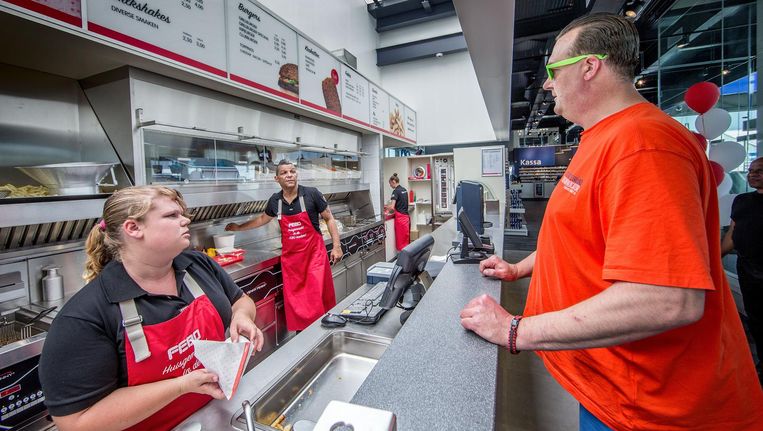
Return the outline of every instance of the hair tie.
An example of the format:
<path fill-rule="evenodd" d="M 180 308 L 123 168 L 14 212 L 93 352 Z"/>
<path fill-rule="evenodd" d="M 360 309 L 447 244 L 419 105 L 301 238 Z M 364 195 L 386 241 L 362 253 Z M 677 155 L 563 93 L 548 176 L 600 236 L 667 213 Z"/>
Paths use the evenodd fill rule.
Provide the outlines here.
<path fill-rule="evenodd" d="M 106 220 L 101 219 L 99 223 L 97 225 L 101 231 L 106 231 L 107 227 L 105 221 Z"/>

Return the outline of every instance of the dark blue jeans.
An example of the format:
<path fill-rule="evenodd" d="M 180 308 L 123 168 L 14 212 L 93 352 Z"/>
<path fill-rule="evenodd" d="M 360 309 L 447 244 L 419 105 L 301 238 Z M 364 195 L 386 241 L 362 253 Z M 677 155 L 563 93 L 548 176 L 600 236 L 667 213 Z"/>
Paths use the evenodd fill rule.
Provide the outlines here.
<path fill-rule="evenodd" d="M 580 404 L 579 427 L 579 431 L 612 431 L 611 429 L 593 415 L 586 409 Z"/>

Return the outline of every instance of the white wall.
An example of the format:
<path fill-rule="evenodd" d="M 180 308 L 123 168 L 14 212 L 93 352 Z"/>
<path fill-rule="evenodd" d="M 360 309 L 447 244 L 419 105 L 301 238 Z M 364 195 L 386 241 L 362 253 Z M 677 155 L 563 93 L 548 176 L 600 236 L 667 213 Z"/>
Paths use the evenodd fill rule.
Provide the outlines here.
<path fill-rule="evenodd" d="M 417 111 L 417 140 L 419 145 L 453 144 L 495 140 L 495 136 L 468 52 L 460 52 L 438 58 L 425 59 L 382 67 L 382 83 L 383 88 Z"/>
<path fill-rule="evenodd" d="M 500 200 L 499 208 L 504 208 L 505 202 L 505 180 L 504 176 L 498 176 L 482 177 L 482 164 L 481 153 L 482 147 L 469 147 L 467 148 L 454 148 L 454 176 L 457 185 L 460 180 L 467 180 L 478 181 L 488 186 L 493 195 Z"/>
<path fill-rule="evenodd" d="M 346 49 L 356 56 L 358 61 L 358 71 L 372 81 L 381 84 L 379 69 L 376 65 L 376 49 L 378 45 L 379 36 L 375 29 L 375 20 L 368 12 L 364 0 L 329 0 L 311 1 L 257 0 L 264 6 L 325 48 L 331 51 L 342 48 Z"/>
<path fill-rule="evenodd" d="M 396 29 L 383 32 L 379 36 L 379 47 L 386 47 L 410 42 L 425 39 L 462 32 L 462 30 L 457 16 L 451 16 L 453 17 L 443 18 L 418 24 L 412 27 L 403 27 Z"/>

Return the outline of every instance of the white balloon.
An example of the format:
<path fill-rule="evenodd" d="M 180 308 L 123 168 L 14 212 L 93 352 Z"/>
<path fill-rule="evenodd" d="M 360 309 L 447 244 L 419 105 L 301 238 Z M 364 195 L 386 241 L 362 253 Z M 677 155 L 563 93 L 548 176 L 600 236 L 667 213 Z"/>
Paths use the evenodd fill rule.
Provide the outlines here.
<path fill-rule="evenodd" d="M 722 181 L 717 188 L 717 192 L 719 196 L 727 195 L 731 190 L 733 186 L 733 182 L 731 177 L 728 173 L 724 173 L 724 177 Z"/>
<path fill-rule="evenodd" d="M 720 226 L 726 226 L 730 225 L 730 219 L 732 204 L 737 194 L 727 194 L 719 196 L 719 210 Z"/>
<path fill-rule="evenodd" d="M 731 124 L 731 115 L 726 111 L 719 108 L 714 108 L 699 116 L 698 116 L 695 122 L 695 126 L 700 134 L 704 135 L 708 140 L 712 140 L 720 136 L 728 129 Z"/>
<path fill-rule="evenodd" d="M 709 154 L 709 159 L 718 163 L 723 167 L 725 171 L 732 171 L 744 162 L 746 154 L 744 146 L 736 142 L 729 141 L 725 141 L 718 144 L 714 144 L 710 145 Z"/>

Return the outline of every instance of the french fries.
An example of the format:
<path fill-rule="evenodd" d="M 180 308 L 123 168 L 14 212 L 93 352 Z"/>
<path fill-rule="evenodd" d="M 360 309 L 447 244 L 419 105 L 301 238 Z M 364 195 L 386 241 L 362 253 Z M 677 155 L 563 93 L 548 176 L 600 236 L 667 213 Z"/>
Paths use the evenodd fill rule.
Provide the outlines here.
<path fill-rule="evenodd" d="M 0 186 L 0 191 L 6 191 L 11 193 L 7 197 L 11 198 L 30 197 L 37 197 L 44 196 L 48 195 L 48 189 L 43 186 L 34 186 L 30 185 L 19 187 L 14 186 L 10 184 L 7 184 Z"/>
<path fill-rule="evenodd" d="M 390 131 L 394 134 L 400 136 L 405 136 L 404 121 L 398 109 L 396 109 L 389 114 Z"/>

